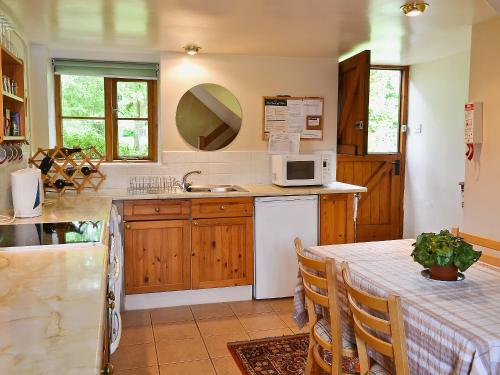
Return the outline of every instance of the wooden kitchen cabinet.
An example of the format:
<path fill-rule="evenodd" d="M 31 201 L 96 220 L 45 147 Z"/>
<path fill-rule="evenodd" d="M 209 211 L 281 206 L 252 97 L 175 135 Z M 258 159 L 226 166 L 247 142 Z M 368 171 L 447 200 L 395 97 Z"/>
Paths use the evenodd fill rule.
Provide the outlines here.
<path fill-rule="evenodd" d="M 326 194 L 320 196 L 320 245 L 324 245 L 350 243 L 354 243 L 354 207 L 353 209 L 354 198 L 354 194 Z"/>
<path fill-rule="evenodd" d="M 166 221 L 142 221 L 125 223 L 125 289 L 127 294 L 168 291 L 190 289 L 190 220 L 168 220 Z"/>
<path fill-rule="evenodd" d="M 192 288 L 195 289 L 249 285 L 253 284 L 253 217 L 230 217 L 228 218 L 194 219 L 192 225 Z"/>

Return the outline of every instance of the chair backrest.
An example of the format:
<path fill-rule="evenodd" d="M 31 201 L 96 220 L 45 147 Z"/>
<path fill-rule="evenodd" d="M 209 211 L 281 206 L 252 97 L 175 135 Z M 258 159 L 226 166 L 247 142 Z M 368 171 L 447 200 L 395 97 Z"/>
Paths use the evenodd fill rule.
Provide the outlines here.
<path fill-rule="evenodd" d="M 409 370 L 405 332 L 401 306 L 401 302 L 399 296 L 391 295 L 386 299 L 372 295 L 352 285 L 348 263 L 344 262 L 341 264 L 342 276 L 348 297 L 349 307 L 353 315 L 354 327 L 361 369 L 361 373 L 365 373 L 369 370 L 370 362 L 368 355 L 367 346 L 393 360 L 397 375 L 403 374 L 406 375 L 410 373 Z"/>
<path fill-rule="evenodd" d="M 495 266 L 500 267 L 500 241 L 498 241 L 475 235 L 469 233 L 461 232 L 458 227 L 451 227 L 451 233 L 456 236 L 463 238 L 467 242 L 473 245 L 479 246 L 498 252 L 498 256 L 483 253 L 480 258 L 480 261 Z"/>
<path fill-rule="evenodd" d="M 333 369 L 331 373 L 342 373 L 342 338 L 339 301 L 338 298 L 338 286 L 336 264 L 334 259 L 318 260 L 304 255 L 304 250 L 300 239 L 296 238 L 294 242 L 299 266 L 299 270 L 303 280 L 303 284 L 309 318 L 309 323 L 313 326 L 319 319 L 321 309 L 317 309 L 314 304 L 318 305 L 329 311 L 330 326 L 332 341 L 330 349 L 332 356 L 332 365 Z M 316 360 L 320 360 L 317 355 Z"/>

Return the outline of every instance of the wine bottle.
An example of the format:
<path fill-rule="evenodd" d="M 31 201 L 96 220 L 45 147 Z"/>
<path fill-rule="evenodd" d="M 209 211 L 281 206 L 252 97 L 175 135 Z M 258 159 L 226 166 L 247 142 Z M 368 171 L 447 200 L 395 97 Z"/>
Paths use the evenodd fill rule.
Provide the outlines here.
<path fill-rule="evenodd" d="M 45 175 L 48 173 L 52 166 L 54 161 L 49 157 L 47 156 L 43 158 L 40 164 L 39 169 L 40 169 L 42 174 Z"/>
<path fill-rule="evenodd" d="M 66 175 L 71 176 L 76 172 L 76 169 L 75 168 L 71 166 L 72 167 L 67 167 L 64 171 Z"/>
<path fill-rule="evenodd" d="M 73 186 L 75 185 L 71 182 L 66 181 L 62 179 L 58 179 L 52 184 L 58 189 L 62 189 L 67 186 Z"/>
<path fill-rule="evenodd" d="M 89 174 L 94 173 L 98 171 L 95 169 L 91 169 L 91 168 L 87 166 L 82 166 L 80 170 L 82 174 L 84 174 L 86 176 L 91 175 Z"/>

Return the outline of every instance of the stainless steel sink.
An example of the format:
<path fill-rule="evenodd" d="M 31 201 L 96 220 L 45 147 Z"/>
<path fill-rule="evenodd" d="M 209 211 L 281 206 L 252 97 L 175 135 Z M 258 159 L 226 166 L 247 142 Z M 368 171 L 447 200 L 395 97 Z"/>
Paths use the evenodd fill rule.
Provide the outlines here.
<path fill-rule="evenodd" d="M 236 185 L 193 185 L 188 188 L 188 192 L 202 192 L 213 193 L 234 192 L 246 192 L 246 190 Z"/>

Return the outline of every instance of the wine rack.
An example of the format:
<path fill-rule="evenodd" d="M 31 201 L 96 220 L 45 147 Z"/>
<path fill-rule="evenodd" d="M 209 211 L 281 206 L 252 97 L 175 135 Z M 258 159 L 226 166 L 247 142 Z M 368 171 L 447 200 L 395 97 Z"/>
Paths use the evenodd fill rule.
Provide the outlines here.
<path fill-rule="evenodd" d="M 69 190 L 79 193 L 84 189 L 92 189 L 97 191 L 107 176 L 100 171 L 100 166 L 104 159 L 94 146 L 85 150 L 78 148 L 69 149 L 62 147 L 57 147 L 50 149 L 44 149 L 38 148 L 37 152 L 29 159 L 29 163 L 42 170 L 42 182 L 46 191 L 55 191 L 62 195 Z"/>

